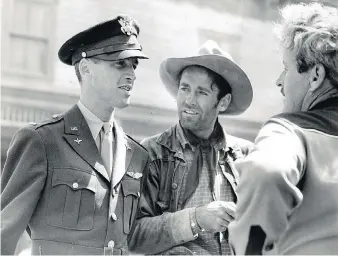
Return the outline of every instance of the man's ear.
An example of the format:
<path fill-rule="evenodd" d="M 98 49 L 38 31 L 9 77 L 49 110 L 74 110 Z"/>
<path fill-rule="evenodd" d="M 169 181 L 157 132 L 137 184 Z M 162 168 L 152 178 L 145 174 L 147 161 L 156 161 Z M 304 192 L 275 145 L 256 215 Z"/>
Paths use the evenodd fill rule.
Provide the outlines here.
<path fill-rule="evenodd" d="M 326 72 L 324 66 L 321 64 L 316 64 L 312 69 L 310 72 L 310 78 L 309 76 L 310 82 L 310 91 L 312 91 L 312 92 L 316 90 L 321 86 L 324 81 L 326 77 Z"/>
<path fill-rule="evenodd" d="M 227 94 L 221 98 L 218 104 L 218 110 L 221 112 L 225 111 L 228 107 L 231 101 L 232 97 L 230 93 Z"/>
<path fill-rule="evenodd" d="M 81 77 L 85 77 L 87 75 L 91 73 L 90 70 L 89 63 L 88 59 L 84 58 L 82 58 L 79 63 L 79 71 L 81 75 Z"/>

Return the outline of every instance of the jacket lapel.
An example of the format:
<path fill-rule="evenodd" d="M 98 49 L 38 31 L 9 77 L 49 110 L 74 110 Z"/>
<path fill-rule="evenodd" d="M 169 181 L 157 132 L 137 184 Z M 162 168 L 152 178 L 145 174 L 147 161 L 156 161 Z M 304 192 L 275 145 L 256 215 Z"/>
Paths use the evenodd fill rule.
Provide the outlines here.
<path fill-rule="evenodd" d="M 120 182 L 126 171 L 130 163 L 133 153 L 133 148 L 129 147 L 126 137 L 122 129 L 118 126 L 116 122 L 114 122 L 115 137 L 115 141 L 116 141 L 114 150 L 112 176 L 112 187 L 114 187 Z"/>
<path fill-rule="evenodd" d="M 98 150 L 87 123 L 79 108 L 75 105 L 64 115 L 65 125 L 64 137 L 70 145 L 77 153 L 79 155 L 98 172 L 109 181 L 109 178 L 103 164 L 102 159 Z"/>

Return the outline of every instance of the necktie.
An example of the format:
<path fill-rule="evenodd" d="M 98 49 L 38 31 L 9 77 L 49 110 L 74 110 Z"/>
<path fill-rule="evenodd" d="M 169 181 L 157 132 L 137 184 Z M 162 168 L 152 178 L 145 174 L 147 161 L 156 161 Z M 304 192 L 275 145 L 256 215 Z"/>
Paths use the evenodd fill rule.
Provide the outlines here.
<path fill-rule="evenodd" d="M 103 162 L 104 165 L 107 171 L 108 176 L 111 178 L 112 166 L 112 155 L 113 151 L 112 146 L 112 138 L 113 140 L 112 132 L 112 128 L 110 123 L 108 122 L 104 122 L 102 129 L 101 149 L 101 155 Z"/>

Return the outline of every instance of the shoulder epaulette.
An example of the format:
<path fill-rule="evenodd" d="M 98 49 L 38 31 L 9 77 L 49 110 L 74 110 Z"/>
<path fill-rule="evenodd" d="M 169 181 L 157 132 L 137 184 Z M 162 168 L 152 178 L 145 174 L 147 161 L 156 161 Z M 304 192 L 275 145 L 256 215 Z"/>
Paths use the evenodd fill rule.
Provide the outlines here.
<path fill-rule="evenodd" d="M 52 116 L 52 118 L 47 119 L 40 122 L 30 122 L 29 124 L 33 129 L 37 129 L 48 124 L 49 124 L 55 123 L 59 121 L 64 117 L 62 115 L 58 115 L 56 114 Z"/>

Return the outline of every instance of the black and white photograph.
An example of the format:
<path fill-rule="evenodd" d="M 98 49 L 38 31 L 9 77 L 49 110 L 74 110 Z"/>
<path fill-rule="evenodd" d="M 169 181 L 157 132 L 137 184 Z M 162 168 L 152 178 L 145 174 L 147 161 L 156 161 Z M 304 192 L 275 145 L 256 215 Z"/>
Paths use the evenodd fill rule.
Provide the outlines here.
<path fill-rule="evenodd" d="M 1 95 L 1 207 L 0 254 L 21 256 L 42 255 L 338 255 L 338 0 L 1 0 L 1 55 L 0 73 Z"/>

